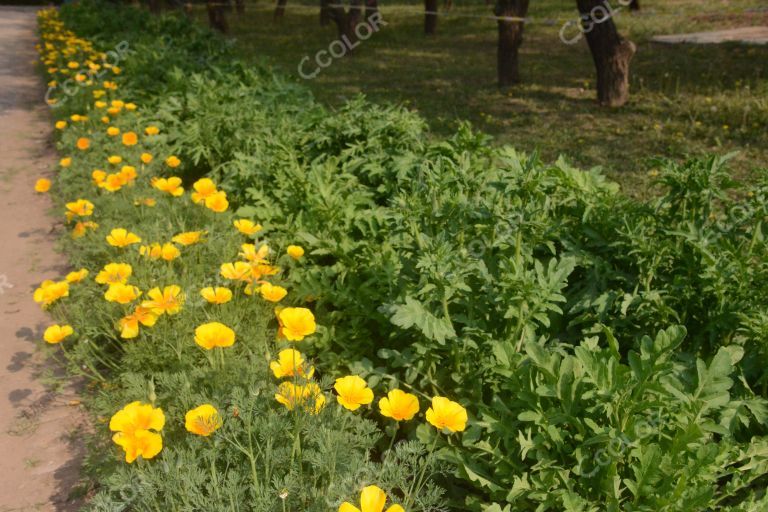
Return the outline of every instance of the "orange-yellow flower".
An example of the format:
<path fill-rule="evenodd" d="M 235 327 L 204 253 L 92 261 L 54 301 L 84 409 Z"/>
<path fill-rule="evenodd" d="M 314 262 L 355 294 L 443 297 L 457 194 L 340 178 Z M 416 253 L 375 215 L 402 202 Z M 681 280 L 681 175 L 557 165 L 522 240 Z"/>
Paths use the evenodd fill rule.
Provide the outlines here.
<path fill-rule="evenodd" d="M 83 199 L 79 199 L 77 200 L 66 204 L 67 213 L 73 216 L 89 216 L 93 214 L 94 206 L 90 201 Z"/>
<path fill-rule="evenodd" d="M 404 421 L 411 420 L 419 410 L 419 402 L 416 396 L 398 389 L 389 392 L 386 397 L 380 399 L 378 403 L 380 411 L 383 416 L 391 418 L 397 421 Z"/>
<path fill-rule="evenodd" d="M 210 350 L 216 347 L 228 347 L 233 345 L 235 341 L 235 335 L 234 331 L 225 325 L 218 322 L 212 322 L 201 325 L 195 329 L 195 342 L 206 350 Z"/>
<path fill-rule="evenodd" d="M 106 176 L 104 180 L 97 185 L 101 188 L 110 192 L 115 192 L 120 190 L 126 182 L 123 176 L 119 173 L 114 173 Z"/>
<path fill-rule="evenodd" d="M 110 285 L 104 296 L 105 299 L 110 302 L 114 302 L 125 305 L 137 299 L 141 295 L 141 291 L 137 287 L 121 283 L 116 283 Z"/>
<path fill-rule="evenodd" d="M 163 412 L 160 408 L 156 408 L 149 404 L 143 404 L 137 401 L 129 404 L 112 416 L 109 425 L 110 430 L 117 433 L 113 436 L 113 441 L 124 449 L 126 456 L 126 462 L 131 463 L 139 456 L 145 459 L 150 459 L 157 455 L 162 449 L 162 438 L 157 432 L 163 429 L 165 422 L 165 417 Z"/>
<path fill-rule="evenodd" d="M 159 128 L 158 128 L 155 126 L 148 126 L 145 130 L 145 134 L 148 135 L 157 135 L 159 132 Z"/>
<path fill-rule="evenodd" d="M 255 263 L 269 263 L 265 258 L 269 255 L 269 247 L 265 244 L 260 246 L 257 251 L 254 244 L 242 244 L 241 247 L 242 252 L 238 254 L 250 262 Z"/>
<path fill-rule="evenodd" d="M 345 408 L 352 411 L 356 410 L 362 405 L 369 405 L 373 400 L 373 391 L 367 385 L 366 381 L 359 376 L 353 375 L 340 378 L 335 380 L 334 388 L 338 394 L 337 401 Z"/>
<path fill-rule="evenodd" d="M 145 164 L 149 164 L 153 160 L 153 156 L 149 153 L 144 152 L 140 156 L 141 161 Z"/>
<path fill-rule="evenodd" d="M 151 182 L 153 187 L 161 191 L 168 193 L 173 196 L 176 197 L 183 195 L 184 191 L 181 178 L 177 177 L 172 177 L 168 178 L 153 178 Z"/>
<path fill-rule="evenodd" d="M 262 297 L 266 300 L 272 302 L 278 302 L 284 298 L 287 294 L 287 290 L 281 286 L 275 285 L 265 282 L 260 286 L 259 291 Z"/>
<path fill-rule="evenodd" d="M 105 171 L 98 169 L 94 169 L 91 174 L 93 183 L 98 186 L 100 185 L 106 180 L 107 174 Z"/>
<path fill-rule="evenodd" d="M 36 181 L 34 188 L 35 192 L 40 193 L 45 193 L 49 191 L 51 187 L 51 181 L 47 179 L 41 178 Z"/>
<path fill-rule="evenodd" d="M 44 307 L 49 306 L 61 298 L 69 296 L 69 284 L 65 281 L 56 282 L 49 280 L 47 280 L 42 282 L 40 286 L 35 291 L 33 297 L 34 301 Z"/>
<path fill-rule="evenodd" d="M 141 306 L 135 308 L 133 313 L 120 319 L 119 324 L 121 331 L 121 337 L 125 339 L 132 339 L 138 336 L 140 331 L 140 324 L 147 327 L 155 326 L 158 316 L 148 309 Z"/>
<path fill-rule="evenodd" d="M 50 344 L 55 344 L 59 343 L 68 337 L 72 335 L 74 331 L 72 327 L 68 325 L 50 325 L 46 330 L 43 337 L 46 342 Z"/>
<path fill-rule="evenodd" d="M 126 165 L 121 168 L 120 175 L 124 179 L 125 183 L 129 183 L 137 178 L 137 172 L 135 167 Z"/>
<path fill-rule="evenodd" d="M 227 279 L 234 280 L 248 280 L 251 273 L 251 267 L 248 263 L 239 261 L 232 263 L 225 263 L 221 265 L 220 270 L 221 276 Z"/>
<path fill-rule="evenodd" d="M 338 512 L 383 512 L 386 504 L 387 497 L 383 490 L 373 484 L 364 488 L 361 493 L 360 498 L 360 509 L 349 502 L 345 502 L 340 505 Z M 405 512 L 401 505 L 396 504 L 387 508 L 386 512 Z"/>
<path fill-rule="evenodd" d="M 324 406 L 326 399 L 320 388 L 316 383 L 310 382 L 303 385 L 297 385 L 289 381 L 280 384 L 275 399 L 289 410 L 293 410 L 296 406 L 301 406 L 311 414 L 317 414 Z"/>
<path fill-rule="evenodd" d="M 122 163 L 122 157 L 118 155 L 112 155 L 107 158 L 108 163 L 112 165 L 117 165 L 121 163 Z"/>
<path fill-rule="evenodd" d="M 141 242 L 141 238 L 123 228 L 114 228 L 106 238 L 107 242 L 112 246 L 122 248 Z"/>
<path fill-rule="evenodd" d="M 120 129 L 116 127 L 112 126 L 110 126 L 109 128 L 108 126 L 106 133 L 110 136 L 116 136 L 120 134 Z M 100 104 L 106 106 L 106 102 L 96 102 L 97 106 Z"/>
<path fill-rule="evenodd" d="M 227 210 L 229 205 L 225 191 L 220 191 L 205 199 L 205 206 L 209 209 L 217 213 L 221 213 Z"/>
<path fill-rule="evenodd" d="M 234 225 L 239 232 L 245 235 L 251 236 L 263 229 L 261 225 L 256 223 L 251 220 L 247 219 L 239 219 L 234 221 Z"/>
<path fill-rule="evenodd" d="M 450 432 L 456 432 L 463 431 L 466 427 L 468 417 L 466 409 L 459 404 L 444 397 L 437 396 L 432 398 L 432 406 L 426 411 L 426 418 L 429 423 L 438 429 Z"/>
<path fill-rule="evenodd" d="M 82 137 L 77 140 L 76 145 L 78 149 L 83 151 L 88 149 L 90 146 L 90 141 L 88 138 Z"/>
<path fill-rule="evenodd" d="M 124 263 L 109 263 L 96 276 L 95 281 L 100 284 L 104 284 L 108 285 L 120 283 L 125 285 L 132 274 L 132 269 L 131 265 Z"/>
<path fill-rule="evenodd" d="M 113 441 L 125 451 L 125 459 L 127 463 L 132 463 L 140 456 L 146 460 L 151 459 L 160 453 L 162 449 L 162 438 L 160 434 L 146 430 L 138 430 L 131 435 L 120 432 L 113 434 Z"/>
<path fill-rule="evenodd" d="M 57 121 L 55 124 L 55 128 L 61 130 L 65 129 L 67 126 L 67 122 L 62 120 L 61 121 Z"/>
<path fill-rule="evenodd" d="M 230 289 L 223 287 L 205 287 L 200 292 L 202 297 L 208 302 L 212 304 L 223 304 L 231 301 L 232 297 L 232 293 Z"/>
<path fill-rule="evenodd" d="M 279 352 L 277 361 L 270 362 L 270 368 L 276 378 L 280 379 L 286 377 L 292 377 L 297 375 L 306 378 L 311 378 L 314 372 L 314 367 L 307 367 L 306 362 L 302 354 L 298 351 L 289 347 Z"/>
<path fill-rule="evenodd" d="M 314 316 L 310 310 L 305 308 L 291 308 L 282 308 L 277 314 L 278 321 L 280 325 L 279 334 L 283 337 L 290 341 L 301 341 L 306 336 L 313 334 L 316 330 L 316 325 Z"/>
<path fill-rule="evenodd" d="M 160 258 L 166 261 L 172 261 L 180 256 L 180 251 L 174 244 L 170 243 L 166 243 L 161 246 L 160 252 Z"/>
<path fill-rule="evenodd" d="M 70 167 L 72 162 L 72 158 L 70 157 L 65 157 L 61 159 L 59 163 L 61 167 L 65 168 Z"/>
<path fill-rule="evenodd" d="M 138 135 L 134 132 L 130 131 L 123 134 L 122 137 L 122 144 L 126 146 L 135 146 L 138 142 Z"/>
<path fill-rule="evenodd" d="M 201 241 L 201 237 L 207 232 L 203 231 L 192 231 L 190 232 L 184 232 L 177 235 L 172 238 L 172 241 L 181 245 L 185 246 L 189 246 L 197 243 Z"/>
<path fill-rule="evenodd" d="M 213 433 L 222 426 L 222 420 L 216 408 L 210 404 L 203 404 L 189 411 L 185 415 L 185 426 L 186 430 L 194 434 L 206 437 Z"/>
<path fill-rule="evenodd" d="M 193 189 L 196 191 L 191 194 L 192 201 L 197 204 L 204 203 L 206 199 L 212 196 L 218 192 L 216 185 L 210 178 L 201 178 L 193 184 Z"/>
<path fill-rule="evenodd" d="M 292 258 L 296 260 L 300 259 L 304 254 L 304 250 L 301 246 L 293 245 L 289 245 L 286 250 L 287 254 Z"/>
<path fill-rule="evenodd" d="M 98 224 L 90 221 L 84 222 L 77 222 L 73 228 L 71 235 L 73 239 L 81 238 L 85 235 L 88 229 L 94 229 L 98 228 Z"/>
<path fill-rule="evenodd" d="M 159 286 L 148 291 L 146 295 L 151 300 L 146 300 L 142 303 L 142 307 L 150 310 L 155 314 L 159 316 L 163 314 L 174 315 L 181 311 L 184 299 L 184 296 L 179 285 L 166 286 L 161 292 Z"/>
<path fill-rule="evenodd" d="M 177 168 L 181 163 L 180 159 L 177 157 L 173 155 L 170 156 L 165 159 L 166 166 L 173 168 Z"/>
<path fill-rule="evenodd" d="M 66 282 L 71 284 L 80 282 L 88 276 L 89 272 L 87 269 L 79 269 L 81 270 L 71 272 L 67 274 L 65 278 Z"/>
<path fill-rule="evenodd" d="M 141 199 L 137 199 L 133 204 L 137 206 L 142 205 L 150 207 L 154 207 L 156 205 L 157 201 L 153 198 L 145 198 Z"/>

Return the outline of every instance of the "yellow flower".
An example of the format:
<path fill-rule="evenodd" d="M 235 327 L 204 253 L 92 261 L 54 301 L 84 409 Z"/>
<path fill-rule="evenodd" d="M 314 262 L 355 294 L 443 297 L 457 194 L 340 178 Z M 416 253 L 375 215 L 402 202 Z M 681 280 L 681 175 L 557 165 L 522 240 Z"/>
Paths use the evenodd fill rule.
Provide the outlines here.
<path fill-rule="evenodd" d="M 201 178 L 193 184 L 194 191 L 191 196 L 192 201 L 197 204 L 204 203 L 207 198 L 212 196 L 218 192 L 216 185 L 210 178 Z"/>
<path fill-rule="evenodd" d="M 139 199 L 133 202 L 137 206 L 142 205 L 150 207 L 154 207 L 156 205 L 157 201 L 153 198 L 142 198 L 144 199 Z"/>
<path fill-rule="evenodd" d="M 83 151 L 89 149 L 90 145 L 90 141 L 88 138 L 84 137 L 80 137 L 76 142 L 76 146 L 79 150 Z"/>
<path fill-rule="evenodd" d="M 234 280 L 246 280 L 250 277 L 251 271 L 251 267 L 248 263 L 239 261 L 232 263 L 225 263 L 221 265 L 220 270 L 221 276 L 227 279 Z"/>
<path fill-rule="evenodd" d="M 75 239 L 83 237 L 86 233 L 88 228 L 94 229 L 98 228 L 98 224 L 90 221 L 84 222 L 77 222 L 72 231 L 72 238 Z"/>
<path fill-rule="evenodd" d="M 80 282 L 88 276 L 89 272 L 87 269 L 79 269 L 81 270 L 71 272 L 67 274 L 65 278 L 66 282 L 71 284 Z"/>
<path fill-rule="evenodd" d="M 153 178 L 151 182 L 153 187 L 159 190 L 170 194 L 175 197 L 183 196 L 184 190 L 182 186 L 181 187 L 182 181 L 180 177 L 171 177 L 169 178 Z"/>
<path fill-rule="evenodd" d="M 116 136 L 120 134 L 120 129 L 116 127 L 110 126 L 109 128 L 108 126 L 106 133 L 110 136 Z M 97 104 L 100 103 L 107 105 L 103 102 L 97 102 Z"/>
<path fill-rule="evenodd" d="M 459 404 L 444 397 L 437 396 L 432 398 L 432 406 L 426 411 L 426 418 L 429 423 L 440 430 L 446 430 L 452 433 L 462 431 L 466 428 L 467 418 L 467 410 Z"/>
<path fill-rule="evenodd" d="M 226 195 L 225 191 L 220 191 L 205 199 L 205 206 L 209 209 L 217 213 L 221 213 L 227 210 L 229 205 Z"/>
<path fill-rule="evenodd" d="M 112 246 L 122 248 L 141 242 L 141 238 L 123 228 L 114 228 L 106 238 L 107 242 Z"/>
<path fill-rule="evenodd" d="M 94 206 L 90 201 L 83 199 L 79 199 L 74 202 L 67 203 L 65 206 L 69 214 L 80 216 L 89 216 L 93 214 Z"/>
<path fill-rule="evenodd" d="M 189 411 L 185 415 L 185 426 L 186 430 L 194 434 L 207 437 L 222 426 L 222 420 L 216 408 L 209 404 L 203 404 Z"/>
<path fill-rule="evenodd" d="M 174 244 L 170 243 L 166 243 L 162 245 L 160 252 L 160 256 L 163 260 L 168 261 L 172 261 L 180 256 L 180 251 Z"/>
<path fill-rule="evenodd" d="M 72 162 L 72 158 L 70 157 L 65 157 L 61 159 L 59 163 L 61 167 L 66 168 L 70 166 Z"/>
<path fill-rule="evenodd" d="M 125 305 L 137 299 L 141 295 L 141 291 L 137 287 L 121 283 L 116 283 L 110 285 L 104 296 L 105 299 L 110 302 L 114 302 Z"/>
<path fill-rule="evenodd" d="M 379 399 L 379 408 L 382 415 L 393 419 L 397 421 L 411 420 L 419 410 L 419 403 L 418 399 L 415 395 L 407 393 L 398 389 L 389 392 L 386 397 Z"/>
<path fill-rule="evenodd" d="M 128 315 L 119 320 L 119 324 L 121 331 L 121 337 L 125 339 L 131 339 L 138 336 L 140 328 L 139 324 L 149 327 L 155 326 L 158 316 L 148 309 L 141 306 L 138 306 L 131 315 Z"/>
<path fill-rule="evenodd" d="M 65 129 L 67 126 L 67 122 L 62 120 L 55 122 L 55 128 L 61 130 Z"/>
<path fill-rule="evenodd" d="M 140 157 L 141 161 L 145 164 L 149 164 L 153 159 L 153 156 L 149 153 L 145 153 L 142 153 Z"/>
<path fill-rule="evenodd" d="M 278 321 L 280 325 L 279 335 L 291 341 L 300 341 L 306 336 L 313 334 L 316 330 L 316 325 L 314 317 L 311 311 L 305 308 L 282 308 L 277 314 Z"/>
<path fill-rule="evenodd" d="M 246 219 L 239 219 L 234 221 L 234 225 L 239 232 L 245 235 L 253 235 L 258 232 L 262 230 L 262 226 L 253 222 L 252 220 Z"/>
<path fill-rule="evenodd" d="M 139 430 L 131 434 L 126 434 L 118 431 L 113 437 L 113 441 L 125 451 L 125 459 L 127 463 L 132 463 L 140 456 L 145 460 L 151 459 L 161 452 L 162 448 L 162 438 L 160 434 L 145 430 Z"/>
<path fill-rule="evenodd" d="M 43 337 L 46 342 L 50 344 L 55 344 L 59 343 L 74 333 L 73 328 L 68 325 L 50 325 L 46 330 Z"/>
<path fill-rule="evenodd" d="M 106 176 L 105 180 L 98 184 L 99 187 L 104 189 L 110 192 L 115 192 L 121 189 L 126 182 L 122 175 L 118 173 L 110 174 Z"/>
<path fill-rule="evenodd" d="M 292 377 L 298 375 L 307 378 L 311 378 L 314 372 L 314 367 L 306 368 L 304 357 L 299 351 L 289 348 L 279 352 L 278 357 L 278 361 L 274 361 L 270 362 L 270 368 L 276 378 Z"/>
<path fill-rule="evenodd" d="M 105 171 L 98 169 L 94 169 L 96 170 L 93 170 L 91 175 L 93 183 L 98 186 L 100 185 L 106 180 L 107 174 Z"/>
<path fill-rule="evenodd" d="M 238 254 L 245 259 L 251 262 L 256 263 L 267 263 L 266 257 L 268 256 L 269 252 L 269 247 L 265 244 L 260 246 L 257 252 L 254 244 L 242 244 L 241 247 L 242 252 Z"/>
<path fill-rule="evenodd" d="M 340 505 L 338 512 L 380 512 L 384 511 L 387 497 L 383 490 L 373 484 L 364 488 L 361 493 L 360 498 L 360 509 L 348 502 L 345 502 Z M 386 512 L 404 512 L 404 509 L 399 505 L 395 504 L 387 508 Z"/>
<path fill-rule="evenodd" d="M 113 284 L 126 284 L 132 273 L 132 269 L 131 265 L 124 263 L 109 263 L 96 276 L 95 281 L 100 284 L 112 285 Z"/>
<path fill-rule="evenodd" d="M 292 258 L 296 260 L 300 259 L 304 254 L 304 250 L 301 246 L 293 245 L 289 245 L 286 250 L 287 254 Z"/>
<path fill-rule="evenodd" d="M 362 405 L 369 405 L 373 400 L 374 395 L 372 390 L 368 388 L 365 380 L 358 376 L 353 375 L 336 379 L 334 388 L 338 394 L 337 401 L 345 408 L 352 411 L 356 410 Z"/>
<path fill-rule="evenodd" d="M 122 157 L 118 155 L 112 155 L 107 158 L 108 163 L 115 165 L 120 164 L 122 161 Z"/>
<path fill-rule="evenodd" d="M 122 144 L 126 146 L 133 146 L 137 144 L 138 142 L 138 137 L 136 133 L 131 131 L 132 132 L 127 132 L 122 135 Z"/>
<path fill-rule="evenodd" d="M 195 342 L 200 346 L 207 350 L 211 350 L 215 347 L 228 347 L 233 345 L 235 340 L 235 334 L 233 330 L 223 324 L 216 322 L 212 322 L 201 325 L 195 329 Z"/>
<path fill-rule="evenodd" d="M 317 414 L 323 407 L 326 400 L 324 395 L 319 387 L 316 383 L 311 382 L 304 385 L 297 385 L 289 381 L 287 381 L 280 384 L 275 399 L 289 410 L 293 410 L 296 406 L 301 406 L 311 414 Z"/>
<path fill-rule="evenodd" d="M 65 281 L 55 282 L 50 280 L 46 280 L 41 283 L 40 287 L 35 290 L 33 297 L 35 302 L 41 304 L 42 307 L 46 307 L 52 304 L 61 298 L 69 296 L 69 284 Z"/>
<path fill-rule="evenodd" d="M 142 303 L 142 307 L 150 310 L 158 316 L 164 314 L 174 315 L 181 311 L 184 298 L 181 289 L 178 285 L 167 286 L 161 291 L 159 287 L 153 288 L 146 293 L 150 300 L 146 300 Z"/>
<path fill-rule="evenodd" d="M 262 297 L 266 300 L 272 302 L 278 302 L 284 298 L 287 294 L 287 290 L 281 286 L 275 285 L 265 282 L 260 286 L 259 291 Z"/>
<path fill-rule="evenodd" d="M 136 179 L 137 175 L 137 171 L 136 171 L 135 167 L 126 165 L 121 168 L 120 175 L 126 183 L 128 183 Z"/>
<path fill-rule="evenodd" d="M 190 232 L 184 232 L 177 235 L 172 238 L 172 241 L 181 245 L 185 246 L 189 246 L 197 243 L 201 241 L 201 237 L 207 232 L 203 231 L 192 231 Z"/>
<path fill-rule="evenodd" d="M 157 135 L 159 132 L 159 128 L 158 128 L 155 126 L 148 126 L 145 130 L 145 134 L 148 135 Z"/>
<path fill-rule="evenodd" d="M 173 155 L 170 156 L 165 159 L 166 166 L 167 165 L 172 168 L 177 168 L 181 163 L 180 159 L 177 157 Z"/>
<path fill-rule="evenodd" d="M 51 181 L 45 178 L 41 178 L 36 181 L 34 188 L 35 192 L 41 193 L 45 193 L 49 191 L 51 187 Z"/>
<path fill-rule="evenodd" d="M 201 290 L 201 295 L 204 299 L 210 303 L 215 304 L 223 304 L 231 301 L 232 297 L 232 292 L 228 288 L 222 287 L 206 287 Z"/>

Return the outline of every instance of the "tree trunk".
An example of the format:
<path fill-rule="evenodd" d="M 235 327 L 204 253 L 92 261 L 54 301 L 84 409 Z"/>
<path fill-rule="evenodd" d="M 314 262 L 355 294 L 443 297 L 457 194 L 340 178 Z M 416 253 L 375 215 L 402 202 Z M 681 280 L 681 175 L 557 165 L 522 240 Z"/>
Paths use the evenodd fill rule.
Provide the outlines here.
<path fill-rule="evenodd" d="M 228 25 L 225 14 L 225 8 L 220 1 L 207 1 L 207 10 L 210 27 L 221 32 L 226 34 L 228 31 Z"/>
<path fill-rule="evenodd" d="M 498 32 L 497 66 L 499 87 L 509 86 L 520 81 L 519 68 L 519 49 L 523 40 L 524 21 L 497 20 Z M 494 12 L 496 16 L 503 17 L 524 18 L 527 14 L 529 6 L 529 0 L 497 0 Z"/>
<path fill-rule="evenodd" d="M 338 38 L 341 40 L 345 40 L 351 42 L 355 41 L 354 30 L 354 26 L 352 25 L 353 17 L 351 12 L 347 13 L 344 7 L 339 2 L 343 0 L 331 0 L 326 4 L 326 8 L 330 20 L 336 24 L 338 32 Z"/>
<path fill-rule="evenodd" d="M 236 5 L 236 12 L 239 14 L 245 14 L 245 0 L 237 0 L 235 1 Z"/>
<path fill-rule="evenodd" d="M 629 70 L 630 62 L 636 51 L 635 44 L 619 35 L 610 13 L 610 9 L 604 0 L 577 0 L 577 4 L 581 17 L 586 39 L 595 63 L 597 75 L 597 91 L 598 101 L 601 105 L 615 107 L 624 105 L 629 97 Z"/>
<path fill-rule="evenodd" d="M 161 10 L 161 0 L 149 0 L 149 10 L 154 14 L 160 14 Z"/>
<path fill-rule="evenodd" d="M 286 3 L 287 5 L 287 0 L 277 0 L 276 9 L 275 7 L 274 15 L 274 19 L 279 19 L 284 17 L 285 9 Z"/>
<path fill-rule="evenodd" d="M 320 10 L 320 25 L 324 26 L 328 25 L 331 21 L 331 15 L 329 5 L 332 1 L 342 1 L 340 0 L 321 0 L 320 5 L 321 3 Z"/>
<path fill-rule="evenodd" d="M 436 32 L 437 22 L 438 0 L 425 0 L 424 4 L 425 6 L 425 23 L 424 27 L 426 35 L 434 35 Z"/>
<path fill-rule="evenodd" d="M 365 7 L 364 0 L 350 0 L 350 8 L 348 14 L 348 18 L 347 22 L 349 26 L 348 33 L 354 33 L 354 30 L 362 18 Z M 339 1 L 341 0 L 334 0 Z"/>
<path fill-rule="evenodd" d="M 370 17 L 379 12 L 378 0 L 365 0 L 366 7 L 365 12 L 365 18 L 367 21 Z"/>
<path fill-rule="evenodd" d="M 639 0 L 631 0 L 629 4 L 629 6 L 630 10 L 635 11 L 639 11 L 640 9 L 640 7 Z"/>

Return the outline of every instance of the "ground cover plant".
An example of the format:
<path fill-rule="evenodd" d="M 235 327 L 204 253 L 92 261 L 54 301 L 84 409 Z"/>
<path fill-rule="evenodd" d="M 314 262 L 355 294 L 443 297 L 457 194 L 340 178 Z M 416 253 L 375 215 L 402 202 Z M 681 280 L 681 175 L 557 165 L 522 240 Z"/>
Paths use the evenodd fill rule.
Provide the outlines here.
<path fill-rule="evenodd" d="M 766 439 L 768 259 L 765 230 L 768 181 L 764 173 L 750 186 L 730 180 L 727 155 L 655 163 L 662 196 L 645 202 L 628 198 L 598 171 L 585 171 L 491 144 L 488 136 L 463 125 L 448 138 L 436 140 L 420 117 L 406 110 L 354 100 L 333 112 L 317 104 L 308 92 L 266 68 L 242 66 L 222 41 L 179 17 L 153 17 L 135 8 L 86 2 L 62 9 L 63 26 L 52 11 L 41 19 L 44 65 L 54 81 L 81 81 L 74 94 L 52 93 L 63 160 L 54 189 L 72 229 L 64 244 L 75 265 L 91 275 L 43 285 L 37 295 L 63 323 L 73 326 L 50 331 L 77 371 L 93 382 L 91 409 L 104 419 L 88 467 L 98 483 L 93 509 L 320 510 L 355 507 L 363 485 L 364 501 L 382 498 L 412 510 L 763 510 L 768 452 Z M 74 69 L 125 42 L 130 50 L 103 82 Z M 111 425 L 116 443 L 142 456 L 128 466 L 108 444 Z M 138 438 L 122 426 L 131 415 L 151 418 Z M 410 419 L 414 399 L 419 400 L 427 422 Z"/>

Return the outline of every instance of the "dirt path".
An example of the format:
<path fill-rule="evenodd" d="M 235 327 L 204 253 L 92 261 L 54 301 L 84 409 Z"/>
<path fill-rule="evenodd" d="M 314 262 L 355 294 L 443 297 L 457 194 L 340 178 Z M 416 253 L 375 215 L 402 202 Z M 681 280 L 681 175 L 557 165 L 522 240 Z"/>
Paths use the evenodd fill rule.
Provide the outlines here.
<path fill-rule="evenodd" d="M 50 140 L 50 124 L 43 101 L 42 85 L 34 70 L 36 34 L 35 9 L 0 7 L 0 239 L 2 246 L 0 253 L 0 430 L 0 512 L 19 511 L 73 511 L 79 508 L 69 497 L 78 480 L 79 452 L 75 434 L 82 420 L 78 408 L 68 404 L 75 398 L 70 387 L 57 394 L 46 391 L 38 377 L 56 371 L 43 361 L 35 346 L 50 320 L 32 300 L 32 291 L 43 279 L 60 277 L 66 270 L 64 257 L 54 252 L 55 235 L 51 232 L 55 220 L 47 215 L 51 206 L 49 198 L 35 195 L 33 188 L 36 178 L 48 175 L 56 159 Z"/>

